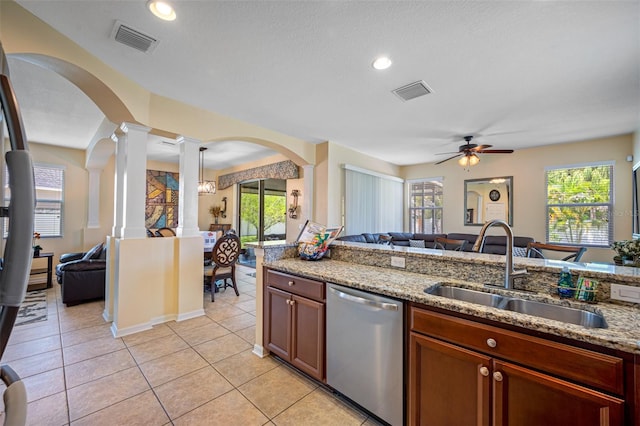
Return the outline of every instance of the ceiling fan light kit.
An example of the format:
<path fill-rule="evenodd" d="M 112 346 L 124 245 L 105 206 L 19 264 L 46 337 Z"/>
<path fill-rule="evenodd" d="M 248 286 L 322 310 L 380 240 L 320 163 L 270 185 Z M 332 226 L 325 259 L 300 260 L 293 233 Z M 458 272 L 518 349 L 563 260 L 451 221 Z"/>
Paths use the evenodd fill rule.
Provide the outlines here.
<path fill-rule="evenodd" d="M 474 153 L 466 155 L 465 155 L 458 160 L 459 165 L 467 169 L 472 166 L 476 165 L 480 162 L 480 158 Z"/>
<path fill-rule="evenodd" d="M 511 149 L 503 149 L 497 150 L 489 149 L 493 145 L 479 145 L 471 142 L 473 138 L 472 135 L 463 137 L 466 143 L 459 146 L 458 152 L 440 153 L 443 154 L 455 154 L 455 155 L 435 163 L 437 165 L 458 157 L 463 156 L 458 160 L 458 164 L 468 170 L 470 167 L 476 165 L 481 161 L 477 154 L 482 154 L 486 153 L 495 154 L 506 154 L 515 152 Z"/>

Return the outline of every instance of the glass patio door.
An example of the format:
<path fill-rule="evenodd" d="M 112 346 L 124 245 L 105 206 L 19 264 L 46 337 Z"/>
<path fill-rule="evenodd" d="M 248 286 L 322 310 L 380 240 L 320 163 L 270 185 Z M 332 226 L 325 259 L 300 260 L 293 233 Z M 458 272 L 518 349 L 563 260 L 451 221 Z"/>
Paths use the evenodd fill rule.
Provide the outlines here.
<path fill-rule="evenodd" d="M 239 214 L 239 234 L 243 247 L 246 242 L 262 241 L 286 239 L 286 180 L 278 179 L 262 179 L 239 184 L 240 203 Z"/>

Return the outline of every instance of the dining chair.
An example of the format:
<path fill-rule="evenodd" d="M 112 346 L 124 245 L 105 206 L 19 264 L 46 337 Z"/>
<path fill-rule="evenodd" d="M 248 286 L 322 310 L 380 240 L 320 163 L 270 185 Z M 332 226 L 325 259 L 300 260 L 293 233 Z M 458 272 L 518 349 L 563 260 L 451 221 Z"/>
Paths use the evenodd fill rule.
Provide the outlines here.
<path fill-rule="evenodd" d="M 229 287 L 233 288 L 237 296 L 239 296 L 239 292 L 237 287 L 235 275 L 235 267 L 239 258 L 240 250 L 240 241 L 237 235 L 227 233 L 216 241 L 211 253 L 211 263 L 213 267 L 210 269 L 205 269 L 205 274 L 211 277 L 209 281 L 211 290 L 211 301 L 215 302 L 214 295 L 217 290 Z M 217 281 L 222 281 L 221 285 L 217 285 Z M 227 280 L 231 281 L 230 285 Z"/>
<path fill-rule="evenodd" d="M 542 258 L 547 258 L 543 252 L 544 251 L 558 252 L 571 253 L 560 260 L 579 262 L 587 249 L 586 247 L 551 244 L 538 242 L 530 242 L 527 246 L 527 257 Z"/>
<path fill-rule="evenodd" d="M 466 245 L 467 241 L 463 239 L 459 240 L 460 239 L 450 239 L 442 237 L 436 237 L 434 240 L 434 248 L 439 249 L 459 251 L 463 251 Z"/>

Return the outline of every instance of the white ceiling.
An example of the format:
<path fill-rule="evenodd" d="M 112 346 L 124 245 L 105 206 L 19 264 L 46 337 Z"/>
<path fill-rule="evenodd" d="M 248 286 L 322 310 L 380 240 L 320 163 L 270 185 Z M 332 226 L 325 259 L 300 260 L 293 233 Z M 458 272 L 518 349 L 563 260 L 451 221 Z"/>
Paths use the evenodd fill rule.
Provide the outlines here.
<path fill-rule="evenodd" d="M 19 4 L 117 70 L 153 92 L 312 142 L 331 141 L 398 165 L 436 161 L 444 158 L 435 154 L 455 150 L 466 134 L 477 135 L 476 143 L 492 144 L 494 149 L 514 149 L 628 133 L 640 128 L 640 1 L 632 1 L 254 1 L 173 1 L 178 18 L 170 23 L 158 20 L 145 9 L 146 1 L 45 0 L 18 0 Z M 104 116 L 74 87 L 57 76 L 14 59 L 9 62 L 30 139 L 57 144 L 87 144 Z M 116 19 L 159 39 L 158 47 L 148 55 L 109 39 Z M 258 157 L 273 154 L 261 148 L 248 153 L 253 145 L 229 141 L 206 152 L 213 157 L 232 155 Z M 417 80 L 424 80 L 435 92 L 404 103 L 390 91 Z M 384 53 L 393 59 L 392 68 L 379 72 L 370 67 L 374 58 Z M 150 154 L 160 156 L 163 152 L 150 148 Z M 164 160 L 176 155 L 165 152 Z"/>

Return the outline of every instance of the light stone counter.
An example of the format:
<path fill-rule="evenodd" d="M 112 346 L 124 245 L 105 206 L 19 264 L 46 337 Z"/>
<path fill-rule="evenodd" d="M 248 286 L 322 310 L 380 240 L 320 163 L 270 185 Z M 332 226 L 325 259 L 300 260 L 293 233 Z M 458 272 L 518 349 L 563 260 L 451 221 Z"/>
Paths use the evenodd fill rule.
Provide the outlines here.
<path fill-rule="evenodd" d="M 397 298 L 504 323 L 627 352 L 640 354 L 640 309 L 636 306 L 626 306 L 610 303 L 587 304 L 555 298 L 542 293 L 514 292 L 498 289 L 498 293 L 521 298 L 539 300 L 581 308 L 603 314 L 608 325 L 607 329 L 593 329 L 532 316 L 426 294 L 423 290 L 441 282 L 452 282 L 469 288 L 482 287 L 476 282 L 451 279 L 453 275 L 460 276 L 454 269 L 440 276 L 366 264 L 361 264 L 334 259 L 345 258 L 344 253 L 336 256 L 337 250 L 332 249 L 332 258 L 319 261 L 305 261 L 295 258 L 272 260 L 265 256 L 265 266 L 284 272 L 300 275 Z M 403 253 L 408 263 L 412 254 L 421 257 L 437 256 L 455 261 L 466 259 L 475 263 L 487 263 L 504 268 L 504 256 L 483 255 L 434 250 L 402 248 L 391 249 L 390 253 Z M 587 271 L 589 276 L 609 279 L 620 276 L 620 281 L 632 281 L 637 286 L 636 271 L 631 268 L 615 268 L 609 272 L 600 271 L 605 266 L 597 265 L 595 270 L 587 264 L 573 264 L 575 269 Z M 557 273 L 560 262 L 529 259 L 520 259 L 516 266 L 524 265 L 533 270 L 537 268 L 543 271 L 548 268 L 550 272 Z M 360 256 L 367 257 L 367 247 L 357 249 Z M 372 254 L 380 251 L 379 246 L 373 248 Z"/>

